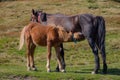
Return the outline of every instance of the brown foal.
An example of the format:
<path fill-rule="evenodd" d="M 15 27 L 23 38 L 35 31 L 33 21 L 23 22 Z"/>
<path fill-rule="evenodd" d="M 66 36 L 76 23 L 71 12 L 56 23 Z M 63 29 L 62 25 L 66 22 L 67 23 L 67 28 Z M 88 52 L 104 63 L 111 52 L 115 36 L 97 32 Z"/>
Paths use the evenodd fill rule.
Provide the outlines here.
<path fill-rule="evenodd" d="M 26 26 L 25 26 L 21 32 L 20 41 L 20 48 L 18 49 L 21 49 L 24 44 L 24 40 L 26 42 L 27 52 L 27 69 L 29 70 L 33 69 L 31 70 L 36 70 L 36 68 L 34 62 L 34 53 L 36 46 L 36 45 L 43 46 L 47 46 L 47 62 L 46 69 L 47 67 L 47 72 L 49 72 L 51 71 L 50 68 L 51 51 L 51 48 L 54 47 L 56 52 L 57 59 L 57 63 L 58 61 L 60 71 L 62 72 L 66 71 L 63 68 L 60 58 L 60 44 L 64 42 L 68 42 L 73 41 L 73 35 L 75 36 L 74 39 L 77 39 L 82 40 L 83 38 L 83 36 L 82 35 L 78 33 L 72 34 L 71 32 L 67 32 L 63 27 L 59 27 L 51 26 L 41 25 L 40 23 L 32 22 L 30 23 Z"/>

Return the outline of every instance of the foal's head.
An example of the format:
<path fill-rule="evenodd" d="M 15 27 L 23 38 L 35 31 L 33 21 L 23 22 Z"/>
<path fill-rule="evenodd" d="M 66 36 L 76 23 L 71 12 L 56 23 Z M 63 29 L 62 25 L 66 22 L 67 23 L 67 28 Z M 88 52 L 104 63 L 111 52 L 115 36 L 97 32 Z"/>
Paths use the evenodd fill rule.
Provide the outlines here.
<path fill-rule="evenodd" d="M 85 39 L 84 35 L 80 32 L 76 32 L 74 33 L 70 31 L 69 32 L 67 31 L 62 27 L 58 27 L 59 30 L 58 31 L 59 37 L 61 41 L 66 42 L 77 41 L 81 41 Z"/>
<path fill-rule="evenodd" d="M 67 31 L 62 27 L 58 26 L 57 28 L 58 28 L 59 39 L 64 42 L 67 42 L 72 40 L 72 33 Z"/>
<path fill-rule="evenodd" d="M 31 21 L 36 22 L 40 22 L 40 24 L 42 20 L 42 22 L 46 21 L 47 17 L 46 19 L 46 13 L 45 13 L 42 11 L 37 11 L 36 9 L 36 12 L 33 8 L 32 10 Z"/>

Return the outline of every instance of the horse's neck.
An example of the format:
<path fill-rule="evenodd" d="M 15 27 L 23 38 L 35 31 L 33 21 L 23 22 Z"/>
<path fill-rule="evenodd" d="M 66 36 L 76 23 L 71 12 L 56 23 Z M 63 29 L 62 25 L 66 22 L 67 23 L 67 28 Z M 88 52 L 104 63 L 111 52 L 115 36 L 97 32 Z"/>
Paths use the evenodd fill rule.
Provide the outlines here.
<path fill-rule="evenodd" d="M 42 25 L 47 25 L 47 24 L 46 20 L 45 22 L 41 22 Z"/>

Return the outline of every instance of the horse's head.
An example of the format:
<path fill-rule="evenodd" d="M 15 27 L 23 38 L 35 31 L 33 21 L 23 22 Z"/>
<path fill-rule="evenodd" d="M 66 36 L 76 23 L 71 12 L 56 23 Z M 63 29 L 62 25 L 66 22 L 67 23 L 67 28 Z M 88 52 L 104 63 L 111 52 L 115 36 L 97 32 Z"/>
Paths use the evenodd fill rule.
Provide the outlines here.
<path fill-rule="evenodd" d="M 80 41 L 85 39 L 84 35 L 80 32 L 76 32 L 74 33 L 73 34 L 73 41 Z"/>
<path fill-rule="evenodd" d="M 72 33 L 67 31 L 62 27 L 58 26 L 57 28 L 58 28 L 59 39 L 64 42 L 68 42 L 72 40 Z"/>
<path fill-rule="evenodd" d="M 80 32 L 76 32 L 74 33 L 70 31 L 69 32 L 67 31 L 62 27 L 58 27 L 59 31 L 58 29 L 59 38 L 64 42 L 69 42 L 74 41 L 72 42 L 80 41 L 85 39 L 84 35 Z"/>
<path fill-rule="evenodd" d="M 35 11 L 33 8 L 32 10 L 31 21 L 35 22 L 39 22 L 40 23 L 46 21 L 47 17 L 46 19 L 46 13 L 45 13 L 42 11 Z"/>

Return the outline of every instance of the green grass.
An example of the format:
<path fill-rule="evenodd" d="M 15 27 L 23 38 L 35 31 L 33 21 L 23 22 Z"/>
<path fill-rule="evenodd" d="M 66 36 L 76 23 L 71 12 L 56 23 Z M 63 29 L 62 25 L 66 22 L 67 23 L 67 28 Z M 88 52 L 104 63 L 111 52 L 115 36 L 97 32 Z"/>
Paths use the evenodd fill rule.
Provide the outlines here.
<path fill-rule="evenodd" d="M 30 1 L 18 0 L 16 1 L 10 1 L 0 2 L 0 80 L 119 80 L 120 78 L 120 33 L 120 15 L 119 17 L 120 11 L 120 3 L 116 2 L 113 0 L 38 0 Z M 19 42 L 19 37 L 21 29 L 27 24 L 28 24 L 30 19 L 31 13 L 31 9 L 36 9 L 41 10 L 41 9 L 49 13 L 61 13 L 69 15 L 72 15 L 85 13 L 89 13 L 97 15 L 100 15 L 104 17 L 106 22 L 106 31 L 107 29 L 106 36 L 106 50 L 107 58 L 108 70 L 108 74 L 104 75 L 102 74 L 102 70 L 99 71 L 99 74 L 93 75 L 91 73 L 94 67 L 94 57 L 92 52 L 87 42 L 87 40 L 81 42 L 77 42 L 77 44 L 76 44 L 72 42 L 68 43 L 64 43 L 65 56 L 66 64 L 66 73 L 56 72 L 54 71 L 57 65 L 55 52 L 53 48 L 52 54 L 51 65 L 52 72 L 47 74 L 46 69 L 46 47 L 37 47 L 35 53 L 35 63 L 38 69 L 38 71 L 27 71 L 26 68 L 26 62 L 25 45 L 21 51 L 18 50 Z M 101 70 L 102 68 L 102 59 L 100 58 Z"/>

